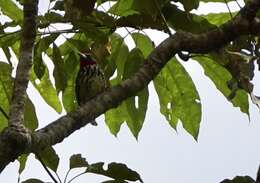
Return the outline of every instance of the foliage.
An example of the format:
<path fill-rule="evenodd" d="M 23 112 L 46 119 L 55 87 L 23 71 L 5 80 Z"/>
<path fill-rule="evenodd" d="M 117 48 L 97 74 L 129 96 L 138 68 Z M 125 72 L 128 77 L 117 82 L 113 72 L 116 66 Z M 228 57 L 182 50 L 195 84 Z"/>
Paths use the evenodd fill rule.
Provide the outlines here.
<path fill-rule="evenodd" d="M 145 0 L 99 0 L 95 1 L 65 0 L 51 0 L 48 11 L 37 17 L 38 25 L 38 36 L 35 44 L 33 66 L 31 71 L 30 82 L 49 106 L 59 113 L 64 109 L 68 112 L 74 110 L 77 106 L 75 102 L 74 83 L 79 64 L 79 57 L 78 52 L 91 49 L 112 87 L 113 86 L 131 77 L 142 65 L 155 46 L 152 39 L 144 32 L 147 28 L 169 33 L 169 29 L 176 31 L 180 30 L 195 33 L 200 33 L 214 28 L 227 21 L 231 18 L 229 12 L 204 15 L 193 14 L 191 11 L 198 8 L 200 2 L 218 2 L 225 3 L 229 0 Z M 254 62 L 260 63 L 258 58 L 259 54 L 259 38 L 250 36 L 244 36 L 220 49 L 206 55 L 191 55 L 202 67 L 206 76 L 210 78 L 217 88 L 234 107 L 239 107 L 242 112 L 249 115 L 249 105 L 248 96 L 253 90 L 252 80 L 254 76 Z M 160 112 L 164 115 L 170 126 L 175 129 L 178 122 L 182 122 L 184 129 L 197 140 L 202 113 L 199 93 L 189 74 L 183 65 L 183 61 L 179 58 L 172 58 L 153 81 L 160 103 Z M 13 58 L 19 58 L 20 30 L 23 19 L 21 6 L 24 1 L 0 0 L 1 16 L 7 20 L 0 24 L 0 46 L 6 59 L 0 59 L 0 108 L 8 114 L 13 80 L 11 74 L 14 69 Z M 106 123 L 112 134 L 117 135 L 123 122 L 127 124 L 133 135 L 137 138 L 145 119 L 149 94 L 148 87 L 136 95 L 124 101 L 117 107 L 106 112 L 105 117 Z M 114 163 L 109 164 L 107 170 L 103 170 L 103 163 L 89 164 L 79 155 L 73 155 L 70 161 L 70 168 L 86 167 L 85 173 L 93 173 L 107 176 L 113 179 L 106 182 L 121 182 L 141 180 L 139 175 L 122 164 Z M 32 130 L 38 128 L 38 121 L 35 111 L 34 102 L 28 98 L 25 109 L 25 125 Z M 47 167 L 56 172 L 59 160 L 54 150 L 50 148 L 40 153 Z M 135 44 L 133 49 L 129 49 L 124 37 L 116 32 L 120 28 L 125 28 Z M 0 115 L 0 131 L 7 125 L 7 120 L 2 112 Z M 20 158 L 21 167 L 20 174 L 24 168 L 27 156 Z M 64 29 L 56 24 L 72 25 L 70 29 Z M 41 182 L 40 180 L 32 179 L 24 182 Z M 114 173 L 121 170 L 120 177 Z M 176 3 L 183 5 L 184 10 Z M 47 60 L 51 60 L 53 64 L 49 64 Z M 58 40 L 65 37 L 63 42 Z M 65 33 L 72 33 L 70 37 Z M 10 32 L 13 27 L 16 31 Z M 53 73 L 48 72 L 53 69 Z"/>

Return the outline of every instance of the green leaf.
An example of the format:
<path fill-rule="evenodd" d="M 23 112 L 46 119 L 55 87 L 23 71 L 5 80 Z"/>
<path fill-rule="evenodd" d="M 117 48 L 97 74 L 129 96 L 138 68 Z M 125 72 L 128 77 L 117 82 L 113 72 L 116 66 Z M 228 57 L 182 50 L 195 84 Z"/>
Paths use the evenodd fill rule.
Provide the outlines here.
<path fill-rule="evenodd" d="M 31 100 L 29 98 L 26 100 L 25 107 L 24 118 L 24 122 L 25 126 L 31 130 L 35 130 L 38 126 L 38 119 L 36 114 L 35 107 Z"/>
<path fill-rule="evenodd" d="M 110 163 L 108 166 L 107 170 L 104 170 L 103 165 L 105 164 L 102 162 L 98 163 L 92 164 L 87 168 L 86 172 L 93 173 L 105 176 L 110 177 L 118 181 L 128 180 L 131 181 L 135 181 L 140 180 L 138 181 L 143 182 L 140 176 L 137 172 L 130 169 L 124 164 L 118 163 Z"/>
<path fill-rule="evenodd" d="M 223 67 L 216 62 L 214 62 L 214 61 L 210 55 L 206 55 L 205 57 L 197 57 L 193 58 L 203 67 L 206 77 L 207 75 L 213 82 L 217 88 L 227 99 L 231 92 L 227 85 L 227 82 L 231 80 L 232 77 L 230 73 Z M 236 95 L 231 101 L 229 100 L 233 105 L 235 107 L 239 107 L 241 111 L 241 112 L 245 113 L 249 116 L 249 108 L 248 97 L 247 93 L 243 90 L 239 89 L 236 94 Z"/>
<path fill-rule="evenodd" d="M 60 91 L 64 91 L 66 87 L 67 81 L 67 77 L 65 72 L 64 63 L 63 58 L 62 60 L 61 54 L 58 47 L 53 42 L 53 59 L 52 59 L 54 64 L 53 77 L 54 75 L 56 90 L 58 94 Z"/>
<path fill-rule="evenodd" d="M 19 174 L 20 176 L 23 171 L 26 165 L 26 164 L 29 154 L 22 154 L 18 159 L 20 165 L 19 168 L 19 172 L 18 170 Z"/>
<path fill-rule="evenodd" d="M 210 22 L 210 23 L 218 26 L 228 21 L 232 18 L 230 15 L 230 13 L 212 13 L 202 16 Z M 232 12 L 232 15 L 234 16 L 238 13 L 236 12 Z"/>
<path fill-rule="evenodd" d="M 140 7 L 142 7 L 140 0 L 120 0 L 110 8 L 108 12 L 117 15 L 122 16 L 126 16 L 135 14 L 139 14 L 140 12 Z"/>
<path fill-rule="evenodd" d="M 129 183 L 127 181 L 121 180 L 108 180 L 106 181 L 101 182 L 103 183 Z"/>
<path fill-rule="evenodd" d="M 109 58 L 108 57 L 109 61 L 111 60 L 116 63 L 117 71 L 117 78 L 114 79 L 109 82 L 112 86 L 117 84 L 122 80 L 124 72 L 124 68 L 126 60 L 127 60 L 127 56 L 129 53 L 127 45 L 125 44 L 123 38 L 119 35 L 114 33 L 111 37 L 111 47 L 112 52 Z M 116 108 L 111 109 L 105 113 L 105 121 L 111 133 L 116 136 L 119 131 L 121 126 L 126 119 L 128 115 L 127 111 L 126 106 L 121 104 Z"/>
<path fill-rule="evenodd" d="M 28 180 L 21 182 L 24 183 L 44 183 L 44 182 L 38 179 L 28 179 Z"/>
<path fill-rule="evenodd" d="M 199 132 L 199 127 L 201 119 L 201 105 L 199 96 L 195 86 L 191 78 L 187 72 L 181 64 L 175 59 L 171 59 L 154 80 L 154 85 L 159 97 L 161 113 L 165 116 L 168 121 L 173 128 L 176 128 L 177 122 L 179 118 L 183 125 L 184 129 L 192 135 L 196 140 Z"/>
<path fill-rule="evenodd" d="M 110 131 L 113 135 L 117 136 L 118 133 L 122 124 L 125 122 L 125 118 L 126 119 L 128 114 L 127 113 L 126 106 L 121 104 L 116 108 L 111 109 L 106 112 L 105 115 L 105 121 L 107 125 L 108 126 Z"/>
<path fill-rule="evenodd" d="M 56 91 L 51 82 L 49 78 L 49 72 L 46 66 L 46 70 L 44 73 L 43 77 L 40 79 L 38 79 L 32 68 L 32 70 L 30 80 L 33 85 L 38 91 L 47 104 L 53 108 L 53 109 L 59 113 L 63 112 L 62 111 L 62 107 L 59 99 L 57 95 Z"/>
<path fill-rule="evenodd" d="M 70 169 L 84 167 L 88 167 L 89 165 L 85 158 L 83 158 L 81 154 L 74 154 L 76 155 L 72 155 L 70 158 Z"/>
<path fill-rule="evenodd" d="M 50 47 L 50 43 L 51 44 L 57 39 L 58 35 L 59 34 L 52 34 L 52 35 L 44 37 L 44 38 L 39 39 L 35 46 L 34 53 L 34 62 L 33 60 L 34 67 L 34 71 L 36 75 L 40 80 L 44 74 L 46 67 L 46 66 L 42 58 L 42 54 Z"/>
<path fill-rule="evenodd" d="M 210 29 L 215 28 L 216 26 L 208 22 L 209 21 L 201 16 L 195 14 L 189 13 L 182 11 L 176 7 L 177 6 L 170 4 L 172 5 L 168 5 L 163 8 L 162 11 L 166 19 L 169 26 L 175 30 L 181 30 L 193 33 L 199 33 L 207 31 Z"/>
<path fill-rule="evenodd" d="M 20 39 L 20 34 L 18 31 L 17 33 L 13 33 L 8 35 L 6 35 L 0 38 L 0 46 L 2 47 L 6 47 L 11 46 L 15 43 Z"/>
<path fill-rule="evenodd" d="M 23 13 L 21 9 L 11 0 L 0 0 L 0 7 L 2 12 L 10 18 L 15 21 L 20 23 L 21 25 L 23 18 Z"/>
<path fill-rule="evenodd" d="M 0 62 L 0 105 L 3 110 L 8 114 L 9 112 L 9 107 L 10 99 L 12 95 L 13 78 L 11 76 L 11 67 L 10 65 L 6 63 Z M 24 123 L 26 127 L 32 130 L 36 129 L 38 126 L 38 121 L 35 110 L 34 106 L 30 99 L 28 98 L 25 103 L 25 114 L 24 112 L 25 118 Z M 7 124 L 7 119 L 2 115 L 4 114 L 0 113 L 0 120 L 1 118 L 0 127 L 0 132 Z"/>
<path fill-rule="evenodd" d="M 194 9 L 197 9 L 199 5 L 200 0 L 199 2 L 199 0 L 179 0 L 179 2 L 183 4 L 185 11 L 189 12 L 190 11 Z"/>
<path fill-rule="evenodd" d="M 137 48 L 141 51 L 144 56 L 144 58 L 147 58 L 148 56 L 154 48 L 154 44 L 153 43 L 148 36 L 145 35 L 140 33 L 135 33 L 131 34 L 131 35 L 136 45 L 136 49 Z"/>
<path fill-rule="evenodd" d="M 54 149 L 55 148 L 49 147 L 46 148 L 40 152 L 38 154 L 46 166 L 55 172 L 56 172 L 59 164 L 59 158 L 57 154 Z"/>
<path fill-rule="evenodd" d="M 63 105 L 65 109 L 67 112 L 71 111 L 75 109 L 77 105 L 75 98 L 75 82 L 77 74 L 78 69 L 79 61 L 76 55 L 78 53 L 73 52 L 69 52 L 71 53 L 65 58 L 65 71 L 67 79 L 66 87 L 62 94 L 62 99 Z"/>
<path fill-rule="evenodd" d="M 149 93 L 148 92 L 148 88 L 146 88 L 140 92 L 134 97 L 128 98 L 124 103 L 125 106 L 126 104 L 126 108 L 128 113 L 128 117 L 126 120 L 127 124 L 131 131 L 133 135 L 137 138 L 140 131 L 142 127 L 145 117 L 147 108 L 148 98 Z M 125 64 L 126 69 L 124 71 L 123 79 L 127 79 L 131 76 L 140 68 L 143 63 L 144 59 L 142 54 L 140 50 L 136 48 L 130 52 L 130 53 Z"/>
<path fill-rule="evenodd" d="M 6 63 L 0 62 L 0 106 L 5 112 L 7 115 L 9 112 L 9 104 L 11 96 L 12 91 L 12 87 L 11 72 L 11 67 L 10 65 Z M 4 115 L 0 112 L 0 131 L 5 127 L 7 126 L 7 120 Z"/>

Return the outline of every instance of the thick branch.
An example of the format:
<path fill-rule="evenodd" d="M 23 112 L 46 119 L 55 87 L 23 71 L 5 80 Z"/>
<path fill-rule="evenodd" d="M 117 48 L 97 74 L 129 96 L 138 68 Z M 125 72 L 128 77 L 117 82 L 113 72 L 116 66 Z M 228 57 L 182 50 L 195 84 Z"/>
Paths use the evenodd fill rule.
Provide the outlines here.
<path fill-rule="evenodd" d="M 34 43 L 36 35 L 36 18 L 38 10 L 38 0 L 29 0 L 25 1 L 24 8 L 24 20 L 22 28 L 21 40 L 20 55 L 19 61 L 14 82 L 13 91 L 10 107 L 9 124 L 7 128 L 3 130 L 0 136 L 0 173 L 8 163 L 15 160 L 19 154 L 25 151 L 31 143 L 31 137 L 27 129 L 23 126 L 24 114 L 24 109 L 26 97 L 26 91 L 29 79 L 29 72 L 31 68 L 32 64 L 32 55 Z"/>
<path fill-rule="evenodd" d="M 26 91 L 29 79 L 29 72 L 31 68 L 32 64 L 32 56 L 34 43 L 36 35 L 36 18 L 38 10 L 38 0 L 31 0 L 29 1 L 25 1 L 27 2 L 24 6 L 24 20 L 22 30 L 21 39 L 20 56 L 15 78 L 14 83 L 13 91 L 10 108 L 10 113 L 9 117 L 10 117 L 9 123 L 12 124 L 16 124 L 20 123 L 20 125 L 23 121 L 24 115 L 24 108 L 26 97 Z"/>
<path fill-rule="evenodd" d="M 174 55 L 180 51 L 187 51 L 191 53 L 207 53 L 213 50 L 215 50 L 235 39 L 241 35 L 254 33 L 256 26 L 260 27 L 256 20 L 254 20 L 255 14 L 260 5 L 260 0 L 255 0 L 247 4 L 235 18 L 231 21 L 218 28 L 203 34 L 195 35 L 190 33 L 180 32 L 162 42 L 158 47 L 154 49 L 147 59 L 145 63 L 135 75 L 116 86 L 110 89 L 89 102 L 79 109 L 64 116 L 42 129 L 36 132 L 33 136 L 32 150 L 37 150 L 60 142 L 76 130 L 86 125 L 88 121 L 97 117 L 109 109 L 116 107 L 124 100 L 129 97 L 134 96 L 139 91 L 146 87 L 153 78 L 159 73 L 161 69 Z"/>

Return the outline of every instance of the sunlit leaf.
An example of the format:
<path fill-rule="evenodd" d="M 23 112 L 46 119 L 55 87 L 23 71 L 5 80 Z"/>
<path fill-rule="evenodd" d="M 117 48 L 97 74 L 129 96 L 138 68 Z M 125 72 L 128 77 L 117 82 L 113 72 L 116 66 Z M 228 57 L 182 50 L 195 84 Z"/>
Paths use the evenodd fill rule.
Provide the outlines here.
<path fill-rule="evenodd" d="M 77 74 L 78 69 L 79 61 L 74 52 L 70 52 L 69 57 L 68 55 L 65 59 L 65 71 L 67 79 L 66 87 L 62 94 L 62 99 L 63 105 L 65 109 L 67 112 L 71 111 L 75 109 L 77 105 L 75 99 L 75 82 Z"/>
<path fill-rule="evenodd" d="M 15 20 L 17 23 L 18 21 L 20 24 L 23 19 L 23 13 L 21 9 L 11 0 L 0 0 L 0 3 L 1 11 L 6 15 L 13 20 Z"/>
<path fill-rule="evenodd" d="M 160 103 L 160 108 L 161 112 L 166 118 L 172 127 L 176 128 L 177 123 L 178 119 L 182 122 L 184 129 L 192 135 L 196 140 L 198 136 L 201 117 L 201 105 L 199 96 L 195 86 L 191 78 L 187 72 L 181 64 L 175 59 L 171 59 L 168 63 L 162 70 L 158 76 L 154 79 L 154 85 L 158 95 Z"/>
<path fill-rule="evenodd" d="M 148 88 L 145 88 L 145 89 L 141 91 L 134 97 L 128 98 L 124 103 L 125 106 L 126 104 L 126 108 L 128 113 L 128 117 L 126 120 L 128 126 L 135 137 L 137 138 L 139 133 L 141 129 L 145 118 L 147 107 L 148 97 L 149 93 L 148 92 Z M 138 49 L 133 49 L 128 56 L 125 66 L 127 69 L 124 70 L 123 80 L 124 79 L 126 79 L 133 75 L 140 67 L 143 63 L 144 59 L 142 54 L 140 50 Z"/>
<path fill-rule="evenodd" d="M 59 113 L 61 113 L 62 109 L 62 107 L 59 99 L 57 95 L 56 91 L 51 82 L 49 77 L 49 73 L 47 69 L 46 73 L 45 71 L 43 77 L 40 79 L 37 78 L 32 68 L 31 76 L 30 80 L 35 88 L 36 88 L 41 95 L 43 99 L 44 99 L 46 103 Z"/>
<path fill-rule="evenodd" d="M 195 57 L 194 59 L 198 61 L 198 62 L 203 68 L 206 76 L 208 76 L 213 82 L 217 88 L 227 99 L 230 94 L 231 92 L 227 85 L 227 82 L 231 80 L 232 77 L 230 73 L 223 67 L 216 62 L 214 62 L 212 58 L 210 56 L 206 56 L 204 57 Z M 230 101 L 235 107 L 239 107 L 242 112 L 248 114 L 249 114 L 249 108 L 248 97 L 247 93 L 243 90 L 240 90 L 240 89 L 236 92 L 236 96 Z"/>
<path fill-rule="evenodd" d="M 151 52 L 154 48 L 154 44 L 153 43 L 148 36 L 145 35 L 140 33 L 134 33 L 130 35 L 133 37 L 133 38 L 136 45 L 136 49 L 137 48 L 142 51 L 142 52 L 144 56 L 144 58 L 148 58 L 147 57 Z"/>

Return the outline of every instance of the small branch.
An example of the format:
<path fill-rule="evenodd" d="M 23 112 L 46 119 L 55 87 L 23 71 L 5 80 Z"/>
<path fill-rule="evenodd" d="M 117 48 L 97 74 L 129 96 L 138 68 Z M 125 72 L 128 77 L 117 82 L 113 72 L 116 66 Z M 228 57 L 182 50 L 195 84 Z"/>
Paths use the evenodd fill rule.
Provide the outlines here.
<path fill-rule="evenodd" d="M 40 162 L 43 167 L 47 173 L 55 183 L 59 183 L 52 174 L 47 167 L 42 159 L 38 153 L 35 153 L 35 155 Z"/>
<path fill-rule="evenodd" d="M 86 172 L 85 170 L 84 172 L 80 173 L 72 178 L 73 179 L 71 179 L 67 182 L 70 183 L 75 179 L 87 173 Z M 65 183 L 66 183 L 66 182 L 65 181 Z"/>
<path fill-rule="evenodd" d="M 257 172 L 256 181 L 256 183 L 260 183 L 260 165 Z"/>
<path fill-rule="evenodd" d="M 4 116 L 8 121 L 9 119 L 9 117 L 2 107 L 0 105 L 0 111 Z"/>

